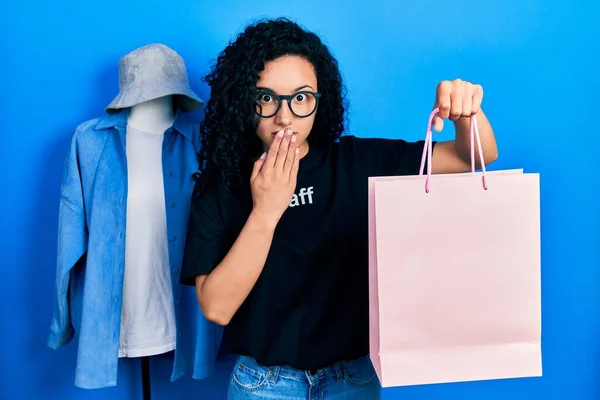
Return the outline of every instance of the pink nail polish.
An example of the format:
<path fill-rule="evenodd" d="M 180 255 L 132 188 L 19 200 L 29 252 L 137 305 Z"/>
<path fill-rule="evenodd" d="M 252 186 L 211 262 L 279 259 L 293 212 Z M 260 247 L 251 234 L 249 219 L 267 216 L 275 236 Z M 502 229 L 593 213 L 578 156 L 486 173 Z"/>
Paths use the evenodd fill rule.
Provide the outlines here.
<path fill-rule="evenodd" d="M 279 137 L 283 137 L 284 135 L 284 131 L 282 130 L 280 131 L 279 131 L 278 135 Z"/>
<path fill-rule="evenodd" d="M 294 136 L 296 135 L 292 136 L 291 141 L 294 142 L 297 140 L 296 136 Z"/>

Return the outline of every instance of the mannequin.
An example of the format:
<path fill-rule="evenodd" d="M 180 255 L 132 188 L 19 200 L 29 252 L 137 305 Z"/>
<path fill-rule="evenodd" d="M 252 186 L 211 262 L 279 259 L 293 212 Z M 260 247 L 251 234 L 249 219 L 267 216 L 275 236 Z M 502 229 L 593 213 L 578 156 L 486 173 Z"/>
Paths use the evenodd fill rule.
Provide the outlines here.
<path fill-rule="evenodd" d="M 64 166 L 60 192 L 55 304 L 48 339 L 48 347 L 58 349 L 78 337 L 77 364 L 75 370 L 75 386 L 88 389 L 116 386 L 118 366 L 122 362 L 141 360 L 144 399 L 150 399 L 149 357 L 162 354 L 173 358 L 172 382 L 190 372 L 195 380 L 208 377 L 213 368 L 220 341 L 221 328 L 203 318 L 194 291 L 178 283 L 195 174 L 198 170 L 197 154 L 200 145 L 198 126 L 182 114 L 200 108 L 204 103 L 190 88 L 183 59 L 166 45 L 154 44 L 139 48 L 122 57 L 119 64 L 119 93 L 105 109 L 108 114 L 80 123 L 73 133 Z"/>
<path fill-rule="evenodd" d="M 172 127 L 175 118 L 173 106 L 172 96 L 164 96 L 132 106 L 129 111 L 126 130 L 126 148 L 128 171 L 128 183 L 125 266 L 121 320 L 119 357 L 142 357 L 142 376 L 144 400 L 150 399 L 149 361 L 147 357 L 175 350 L 176 343 L 175 320 L 168 254 L 166 216 L 164 197 L 162 166 L 162 146 L 165 131 Z"/>
<path fill-rule="evenodd" d="M 127 124 L 141 131 L 151 133 L 162 134 L 173 125 L 175 117 L 173 109 L 173 96 L 170 95 L 147 101 L 130 107 Z"/>
<path fill-rule="evenodd" d="M 126 133 L 127 179 L 128 185 L 126 219 L 125 267 L 121 321 L 119 357 L 130 357 L 149 356 L 170 351 L 175 348 L 175 337 L 173 301 L 171 290 L 167 241 L 166 212 L 164 197 L 162 166 L 162 147 L 164 132 L 173 125 L 174 115 L 171 96 L 165 96 L 132 106 L 127 121 Z"/>

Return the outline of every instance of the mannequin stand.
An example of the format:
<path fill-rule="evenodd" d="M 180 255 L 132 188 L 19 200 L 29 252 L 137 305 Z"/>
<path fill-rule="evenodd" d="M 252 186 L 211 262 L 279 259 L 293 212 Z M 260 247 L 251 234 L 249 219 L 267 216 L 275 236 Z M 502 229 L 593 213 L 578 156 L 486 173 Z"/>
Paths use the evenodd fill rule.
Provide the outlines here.
<path fill-rule="evenodd" d="M 143 400 L 151 400 L 150 374 L 149 357 L 142 357 L 141 360 L 142 380 Z"/>

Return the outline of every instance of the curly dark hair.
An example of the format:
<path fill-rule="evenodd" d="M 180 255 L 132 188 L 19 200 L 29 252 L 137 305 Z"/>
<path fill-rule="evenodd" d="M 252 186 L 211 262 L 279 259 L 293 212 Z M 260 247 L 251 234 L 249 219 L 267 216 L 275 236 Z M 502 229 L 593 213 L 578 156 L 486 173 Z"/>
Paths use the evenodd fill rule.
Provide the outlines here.
<path fill-rule="evenodd" d="M 257 126 L 255 117 L 256 97 L 256 84 L 266 63 L 285 55 L 294 55 L 302 57 L 311 63 L 315 70 L 319 89 L 322 94 L 312 130 L 308 137 L 310 146 L 321 146 L 335 141 L 343 134 L 346 114 L 345 91 L 337 61 L 317 35 L 302 28 L 296 23 L 284 18 L 272 20 L 262 20 L 245 28 L 220 54 L 210 73 L 202 79 L 211 87 L 211 96 L 206 105 L 204 118 L 200 125 L 202 147 L 198 155 L 201 187 L 205 187 L 220 178 L 228 186 L 240 183 L 245 170 L 262 151 L 262 144 L 256 133 Z"/>

